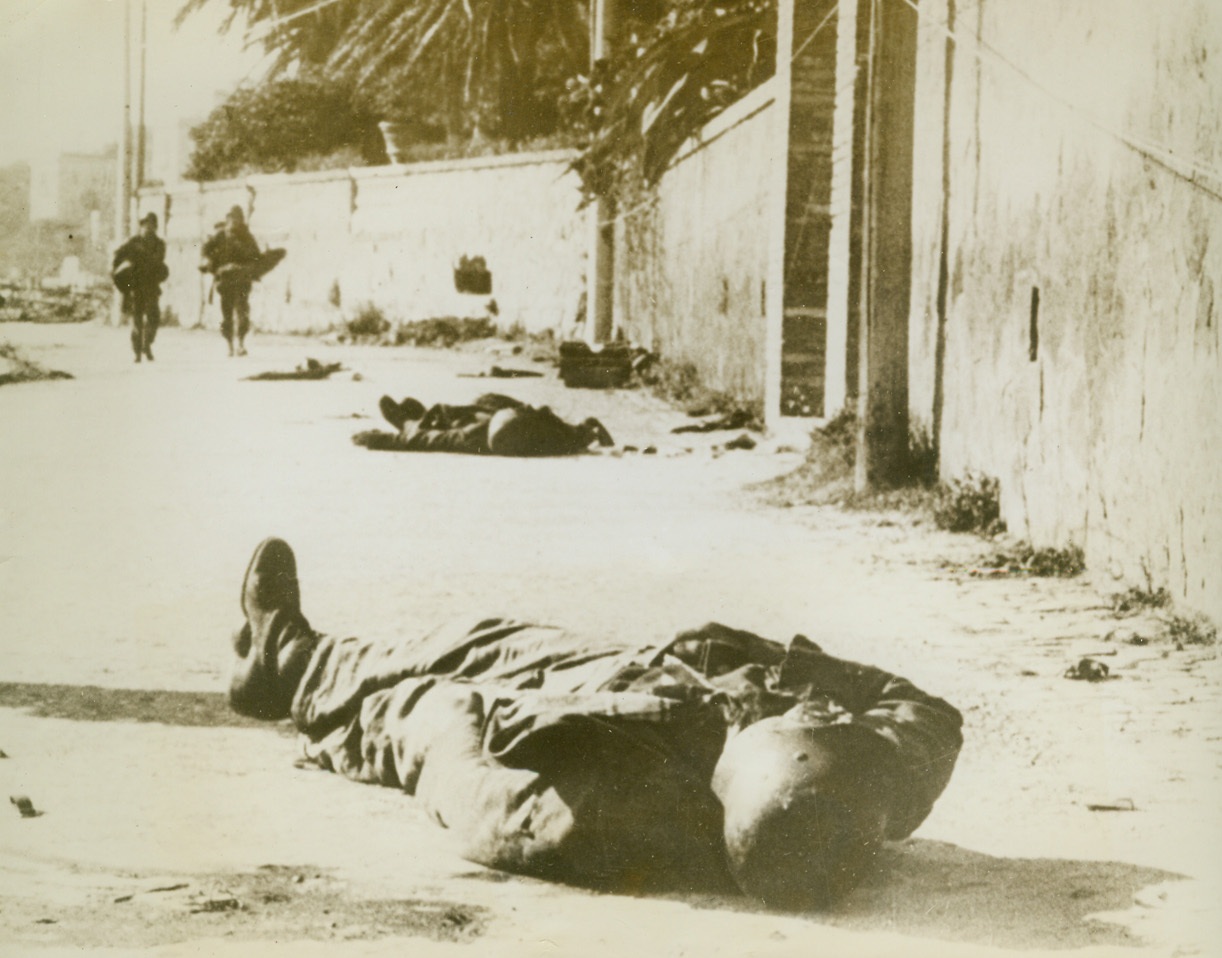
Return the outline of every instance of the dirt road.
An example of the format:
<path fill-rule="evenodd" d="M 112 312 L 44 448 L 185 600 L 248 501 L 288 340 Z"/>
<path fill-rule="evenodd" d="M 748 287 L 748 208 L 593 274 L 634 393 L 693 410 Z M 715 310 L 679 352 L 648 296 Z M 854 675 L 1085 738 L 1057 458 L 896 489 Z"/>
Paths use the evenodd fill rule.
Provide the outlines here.
<path fill-rule="evenodd" d="M 1107 609 L 1108 582 L 974 579 L 966 573 L 979 542 L 934 531 L 906 516 L 765 507 L 743 487 L 794 468 L 798 458 L 766 442 L 753 452 L 713 450 L 733 435 L 669 436 L 684 417 L 640 393 L 566 391 L 552 377 L 507 381 L 464 378 L 502 360 L 485 353 L 432 353 L 255 337 L 250 357 L 229 360 L 216 333 L 163 331 L 154 364 L 132 365 L 123 331 L 100 326 L 4 325 L 0 336 L 75 379 L 0 387 L 0 739 L 2 795 L 27 795 L 41 816 L 0 805 L 0 954 L 312 955 L 450 954 L 611 955 L 1215 954 L 1222 945 L 1222 668 L 1216 648 L 1173 648 L 1147 616 L 1116 622 Z M 738 900 L 604 896 L 498 875 L 463 862 L 404 796 L 294 767 L 294 742 L 283 729 L 242 723 L 223 708 L 228 634 L 239 624 L 238 583 L 252 547 L 269 533 L 283 536 L 298 550 L 306 614 L 323 631 L 387 633 L 468 611 L 514 614 L 644 643 L 713 618 L 783 639 L 801 630 L 834 653 L 886 665 L 956 703 L 965 712 L 967 744 L 951 787 L 913 840 L 888 850 L 886 867 L 831 914 L 800 916 L 764 912 Z M 552 405 L 565 417 L 599 416 L 619 442 L 659 452 L 529 461 L 370 452 L 350 445 L 351 433 L 372 427 L 382 392 L 457 402 L 491 388 Z M 323 382 L 244 382 L 244 375 L 301 364 L 309 355 L 347 368 Z M 1065 668 L 1089 652 L 1110 666 L 1113 680 L 1092 684 L 1064 679 Z"/>

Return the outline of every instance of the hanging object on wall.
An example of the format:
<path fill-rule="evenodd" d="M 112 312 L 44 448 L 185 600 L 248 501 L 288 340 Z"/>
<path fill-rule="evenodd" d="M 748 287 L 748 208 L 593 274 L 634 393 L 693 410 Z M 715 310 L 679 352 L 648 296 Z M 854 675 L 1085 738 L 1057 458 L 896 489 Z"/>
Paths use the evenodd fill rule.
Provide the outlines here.
<path fill-rule="evenodd" d="M 469 257 L 463 254 L 454 265 L 454 279 L 455 287 L 458 292 L 480 295 L 489 295 L 492 290 L 492 275 L 483 256 Z"/>

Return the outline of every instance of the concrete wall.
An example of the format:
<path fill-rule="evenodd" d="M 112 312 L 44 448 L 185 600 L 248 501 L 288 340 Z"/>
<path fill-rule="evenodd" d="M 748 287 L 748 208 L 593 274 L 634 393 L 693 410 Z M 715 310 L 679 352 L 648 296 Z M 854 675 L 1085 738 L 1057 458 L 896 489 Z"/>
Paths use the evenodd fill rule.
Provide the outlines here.
<path fill-rule="evenodd" d="M 1123 583 L 1166 584 L 1181 601 L 1222 617 L 1222 378 L 1219 333 L 1222 317 L 1222 137 L 1217 111 L 1222 81 L 1222 4 L 1205 0 L 1152 3 L 1147 0 L 957 0 L 953 27 L 962 36 L 948 60 L 944 34 L 949 0 L 923 0 L 917 88 L 909 400 L 917 425 L 938 426 L 943 477 L 979 470 L 1001 479 L 1004 516 L 1012 530 L 1038 544 L 1080 543 L 1091 566 Z M 1165 167 L 1184 169 L 1192 157 L 1202 167 L 1195 185 Z M 1022 69 L 1027 79 L 973 42 L 978 36 Z M 1121 141 L 1126 137 L 1157 146 L 1158 160 Z"/>
<path fill-rule="evenodd" d="M 694 363 L 710 386 L 749 401 L 762 401 L 764 392 L 766 323 L 764 301 L 768 262 L 768 226 L 769 194 L 775 151 L 773 89 L 769 82 L 747 95 L 710 123 L 697 141 L 679 155 L 658 186 L 656 201 L 619 211 L 616 257 L 616 313 L 626 336 L 672 359 Z"/>
<path fill-rule="evenodd" d="M 364 303 L 377 304 L 392 321 L 455 315 L 483 315 L 489 297 L 458 294 L 454 287 L 452 265 L 460 255 L 483 256 L 492 272 L 499 324 L 537 330 L 566 327 L 573 323 L 584 282 L 585 231 L 576 178 L 565 171 L 572 154 L 561 152 L 305 174 L 259 176 L 201 186 L 192 183 L 141 193 L 140 208 L 161 214 L 171 274 L 163 299 L 187 325 L 219 326 L 219 305 L 207 303 L 208 280 L 197 272 L 202 242 L 231 205 L 242 205 L 259 244 L 288 249 L 286 261 L 254 288 L 251 314 L 257 329 L 280 331 L 320 330 L 340 323 Z"/>

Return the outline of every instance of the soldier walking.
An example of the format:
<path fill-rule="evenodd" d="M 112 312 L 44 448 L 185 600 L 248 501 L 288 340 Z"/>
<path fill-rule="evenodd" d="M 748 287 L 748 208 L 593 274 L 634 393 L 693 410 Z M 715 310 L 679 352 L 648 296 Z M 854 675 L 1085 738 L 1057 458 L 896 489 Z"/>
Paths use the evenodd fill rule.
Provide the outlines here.
<path fill-rule="evenodd" d="M 158 219 L 155 213 L 149 212 L 139 222 L 140 232 L 126 241 L 116 250 L 112 262 L 112 279 L 123 296 L 122 311 L 130 317 L 132 325 L 131 340 L 135 362 L 154 359 L 152 347 L 160 321 L 159 301 L 162 283 L 168 278 L 169 271 L 165 262 L 166 244 L 157 234 Z"/>
<path fill-rule="evenodd" d="M 250 313 L 249 296 L 261 260 L 261 252 L 247 225 L 242 207 L 234 205 L 229 211 L 220 227 L 204 244 L 202 270 L 212 273 L 215 278 L 215 286 L 220 295 L 222 318 L 222 333 L 227 341 L 230 356 L 243 356 L 247 353 L 244 343 L 250 327 Z"/>

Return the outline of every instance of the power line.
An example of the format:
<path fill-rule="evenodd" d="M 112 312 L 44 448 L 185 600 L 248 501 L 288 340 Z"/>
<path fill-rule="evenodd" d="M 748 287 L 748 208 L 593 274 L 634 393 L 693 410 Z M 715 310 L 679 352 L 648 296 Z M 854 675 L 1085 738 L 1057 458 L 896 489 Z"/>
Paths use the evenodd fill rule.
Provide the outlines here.
<path fill-rule="evenodd" d="M 1116 130 L 1082 107 L 1034 78 L 1031 74 L 982 38 L 976 41 L 965 39 L 955 30 L 951 30 L 947 21 L 934 23 L 957 46 L 963 48 L 979 62 L 985 62 L 984 53 L 1005 66 L 1028 85 L 1064 109 L 1171 174 L 1213 198 L 1222 201 L 1222 192 L 1198 181 L 1197 176 L 1206 176 L 1222 184 L 1222 172 L 1195 157 L 1180 158 L 1168 147 L 1124 131 Z M 925 16 L 914 0 L 901 0 L 921 17 Z"/>

